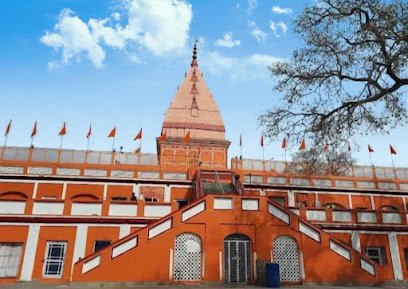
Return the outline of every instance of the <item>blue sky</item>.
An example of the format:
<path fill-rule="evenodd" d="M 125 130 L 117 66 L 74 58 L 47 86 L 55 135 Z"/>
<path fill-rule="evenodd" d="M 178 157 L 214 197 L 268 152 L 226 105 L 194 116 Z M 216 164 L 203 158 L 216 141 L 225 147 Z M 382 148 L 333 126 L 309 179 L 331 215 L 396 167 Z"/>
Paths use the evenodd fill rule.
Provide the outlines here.
<path fill-rule="evenodd" d="M 33 143 L 38 147 L 59 147 L 58 132 L 65 120 L 68 132 L 64 139 L 63 148 L 85 149 L 87 128 L 92 124 L 93 132 L 90 149 L 111 150 L 111 140 L 106 136 L 113 127 L 117 126 L 116 147 L 123 146 L 125 151 L 132 151 L 139 145 L 132 140 L 142 126 L 144 131 L 142 151 L 155 153 L 155 139 L 160 133 L 164 114 L 191 61 L 191 47 L 195 37 L 200 40 L 198 57 L 199 65 L 224 117 L 228 139 L 232 142 L 229 152 L 230 158 L 239 154 L 238 140 L 242 132 L 244 158 L 263 158 L 259 142 L 262 129 L 258 127 L 257 115 L 278 102 L 280 96 L 272 90 L 274 82 L 266 68 L 272 61 L 289 58 L 294 49 L 303 45 L 292 33 L 292 22 L 308 1 L 250 0 L 201 1 L 163 0 L 158 1 L 142 0 L 41 0 L 0 1 L 0 10 L 4 11 L 0 31 L 0 144 L 4 141 L 3 132 L 9 120 L 13 119 L 12 129 L 8 139 L 8 146 L 29 146 L 33 121 L 38 120 L 38 134 Z M 375 150 L 372 156 L 374 164 L 388 166 L 391 162 L 388 145 L 392 144 L 399 153 L 393 160 L 397 166 L 408 166 L 407 143 L 407 128 L 394 131 L 388 136 L 357 137 L 353 142 L 353 156 L 362 164 L 369 164 L 367 144 L 371 143 Z M 284 155 L 280 147 L 280 139 L 265 141 L 265 159 L 283 159 Z M 360 146 L 358 153 L 354 143 Z"/>

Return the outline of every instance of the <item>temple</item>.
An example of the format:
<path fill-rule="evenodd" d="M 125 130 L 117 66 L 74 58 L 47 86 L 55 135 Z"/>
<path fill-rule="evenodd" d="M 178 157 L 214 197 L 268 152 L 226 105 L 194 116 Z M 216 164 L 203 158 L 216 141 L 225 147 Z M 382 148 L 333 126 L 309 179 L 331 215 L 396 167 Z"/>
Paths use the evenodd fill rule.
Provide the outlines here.
<path fill-rule="evenodd" d="M 199 68 L 195 45 L 191 64 L 166 113 L 161 131 L 156 135 L 157 154 L 39 148 L 9 147 L 0 148 L 0 283 L 25 281 L 90 283 L 117 282 L 142 283 L 146 282 L 175 283 L 264 284 L 266 263 L 279 263 L 279 279 L 285 284 L 328 283 L 378 284 L 408 280 L 408 168 L 353 166 L 333 169 L 332 164 L 322 164 L 318 170 L 311 170 L 309 164 L 299 163 L 228 158 L 229 141 L 225 139 L 225 126 L 214 97 L 208 87 Z"/>

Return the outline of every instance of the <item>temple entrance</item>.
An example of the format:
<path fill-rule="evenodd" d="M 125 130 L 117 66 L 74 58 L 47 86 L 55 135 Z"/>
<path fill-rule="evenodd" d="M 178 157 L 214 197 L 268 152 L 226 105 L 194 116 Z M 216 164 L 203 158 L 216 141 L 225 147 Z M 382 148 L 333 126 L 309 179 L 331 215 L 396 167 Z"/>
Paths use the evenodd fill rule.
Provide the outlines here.
<path fill-rule="evenodd" d="M 233 234 L 224 239 L 224 256 L 225 282 L 228 284 L 248 284 L 251 279 L 251 264 L 250 253 L 251 243 L 250 239 L 246 236 L 241 234 Z"/>
<path fill-rule="evenodd" d="M 273 246 L 273 256 L 274 262 L 279 264 L 280 273 L 280 277 L 281 281 L 288 282 L 300 282 L 301 278 L 300 279 L 299 258 L 298 247 L 297 243 L 295 239 L 289 236 L 280 236 L 275 239 Z"/>

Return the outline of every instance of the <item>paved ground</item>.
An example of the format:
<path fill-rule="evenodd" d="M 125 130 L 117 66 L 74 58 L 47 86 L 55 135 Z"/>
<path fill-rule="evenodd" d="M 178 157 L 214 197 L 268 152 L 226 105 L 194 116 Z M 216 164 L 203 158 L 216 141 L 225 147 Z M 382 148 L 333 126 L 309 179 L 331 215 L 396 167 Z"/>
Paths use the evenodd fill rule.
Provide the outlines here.
<path fill-rule="evenodd" d="M 237 289 L 245 288 L 254 289 L 264 289 L 267 287 L 253 286 L 238 286 L 216 285 L 168 285 L 146 284 L 103 284 L 105 283 L 97 284 L 46 284 L 35 282 L 24 282 L 26 283 L 6 284 L 0 284 L 0 289 L 72 289 L 94 289 L 98 288 L 109 289 L 124 289 L 128 288 L 143 289 L 230 289 L 228 288 Z M 306 284 L 301 286 L 283 286 L 282 289 L 355 289 L 371 289 L 375 288 L 398 289 L 408 289 L 408 282 L 404 283 L 392 283 L 381 286 L 327 286 Z"/>

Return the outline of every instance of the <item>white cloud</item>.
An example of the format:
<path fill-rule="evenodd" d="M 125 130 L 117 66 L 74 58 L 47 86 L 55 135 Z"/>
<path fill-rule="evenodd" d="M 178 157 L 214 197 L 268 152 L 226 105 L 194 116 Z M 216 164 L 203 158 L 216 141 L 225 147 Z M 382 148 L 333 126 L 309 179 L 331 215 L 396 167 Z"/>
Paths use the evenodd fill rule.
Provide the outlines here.
<path fill-rule="evenodd" d="M 248 25 L 251 30 L 250 33 L 251 36 L 256 39 L 258 43 L 264 43 L 267 37 L 267 34 L 259 28 L 255 22 L 253 21 L 247 21 Z"/>
<path fill-rule="evenodd" d="M 218 39 L 214 44 L 217 46 L 225 47 L 230 48 L 241 45 L 239 40 L 233 40 L 233 33 L 231 32 L 227 32 L 229 33 L 225 33 L 223 38 L 222 39 Z"/>
<path fill-rule="evenodd" d="M 247 12 L 248 14 L 252 14 L 252 12 L 256 9 L 257 5 L 257 0 L 248 0 L 248 5 Z"/>
<path fill-rule="evenodd" d="M 286 24 L 281 21 L 279 22 L 275 22 L 271 20 L 270 23 L 270 28 L 272 31 L 274 36 L 278 38 L 280 37 L 280 33 L 285 34 L 287 33 L 288 28 Z"/>
<path fill-rule="evenodd" d="M 283 8 L 278 5 L 277 6 L 273 6 L 272 8 L 272 12 L 276 14 L 291 14 L 293 12 L 291 8 Z"/>
<path fill-rule="evenodd" d="M 208 53 L 204 53 L 202 57 L 203 58 L 202 65 L 208 73 L 221 77 L 227 76 L 230 79 L 235 81 L 239 80 L 241 81 L 259 79 L 267 79 L 270 75 L 267 69 L 268 66 L 277 61 L 282 61 L 284 60 L 270 55 L 262 54 L 254 54 L 244 57 L 232 57 L 220 55 L 217 51 Z"/>
<path fill-rule="evenodd" d="M 117 21 L 119 21 L 121 17 L 121 14 L 119 12 L 115 12 L 111 14 L 112 18 Z"/>
<path fill-rule="evenodd" d="M 192 15 L 192 6 L 184 0 L 122 0 L 128 22 L 123 26 L 117 24 L 113 26 L 111 22 L 120 20 L 123 16 L 118 12 L 112 13 L 111 18 L 99 19 L 89 19 L 87 23 L 83 21 L 68 9 L 62 10 L 59 16 L 58 22 L 54 27 L 53 32 L 47 32 L 39 40 L 44 44 L 62 52 L 61 64 L 66 65 L 74 59 L 79 59 L 85 54 L 96 67 L 101 67 L 105 58 L 105 51 L 102 45 L 122 50 L 129 48 L 136 49 L 144 49 L 155 55 L 162 55 L 166 53 L 181 51 L 186 46 Z M 131 62 L 138 58 L 134 51 L 127 54 L 132 56 Z M 50 66 L 55 67 L 56 61 Z"/>
<path fill-rule="evenodd" d="M 62 50 L 62 64 L 65 65 L 69 63 L 75 57 L 80 58 L 82 54 L 86 54 L 90 61 L 97 67 L 101 67 L 105 58 L 105 52 L 99 44 L 98 39 L 94 37 L 89 29 L 87 24 L 77 17 L 73 13 L 70 9 L 63 9 L 60 13 L 58 22 L 54 27 L 54 32 L 46 32 L 44 36 L 41 37 L 40 41 L 44 44 L 58 50 L 56 51 Z M 49 69 L 53 69 L 57 68 L 57 63 L 49 63 Z"/>

